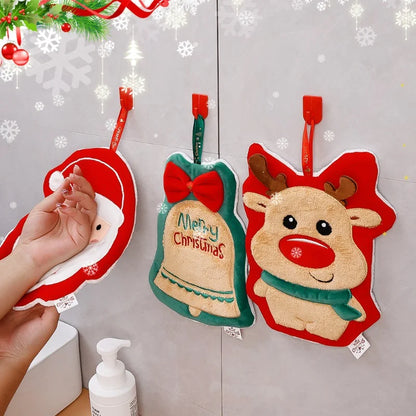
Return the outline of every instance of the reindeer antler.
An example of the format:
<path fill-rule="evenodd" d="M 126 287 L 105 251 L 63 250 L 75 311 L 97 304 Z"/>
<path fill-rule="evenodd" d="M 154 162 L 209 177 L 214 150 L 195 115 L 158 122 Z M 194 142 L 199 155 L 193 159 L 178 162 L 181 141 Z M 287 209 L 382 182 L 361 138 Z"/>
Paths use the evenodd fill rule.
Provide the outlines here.
<path fill-rule="evenodd" d="M 287 188 L 286 180 L 286 176 L 282 173 L 278 174 L 275 178 L 271 175 L 267 168 L 267 164 L 266 160 L 264 156 L 260 154 L 253 154 L 249 159 L 248 163 L 252 171 L 258 180 L 267 187 L 268 190 L 267 194 L 270 195 L 274 193 L 279 192 Z"/>
<path fill-rule="evenodd" d="M 346 176 L 341 176 L 339 182 L 339 186 L 337 190 L 332 183 L 328 182 L 324 183 L 324 188 L 325 192 L 332 196 L 340 202 L 345 206 L 347 202 L 345 201 L 357 191 L 357 186 L 354 180 Z"/>

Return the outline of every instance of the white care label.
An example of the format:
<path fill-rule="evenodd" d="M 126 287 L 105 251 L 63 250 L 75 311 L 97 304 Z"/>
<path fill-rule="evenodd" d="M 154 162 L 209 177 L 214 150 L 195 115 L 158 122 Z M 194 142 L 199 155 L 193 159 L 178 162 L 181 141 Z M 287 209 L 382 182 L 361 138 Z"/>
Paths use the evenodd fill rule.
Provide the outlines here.
<path fill-rule="evenodd" d="M 74 294 L 69 294 L 59 299 L 54 302 L 56 308 L 59 314 L 72 308 L 78 305 L 78 302 Z"/>
<path fill-rule="evenodd" d="M 362 335 L 364 334 L 360 334 L 348 347 L 356 359 L 358 359 L 370 348 L 370 344 L 367 339 Z"/>
<path fill-rule="evenodd" d="M 236 327 L 224 326 L 224 332 L 229 336 L 236 339 L 241 340 L 243 339 L 241 329 Z"/>

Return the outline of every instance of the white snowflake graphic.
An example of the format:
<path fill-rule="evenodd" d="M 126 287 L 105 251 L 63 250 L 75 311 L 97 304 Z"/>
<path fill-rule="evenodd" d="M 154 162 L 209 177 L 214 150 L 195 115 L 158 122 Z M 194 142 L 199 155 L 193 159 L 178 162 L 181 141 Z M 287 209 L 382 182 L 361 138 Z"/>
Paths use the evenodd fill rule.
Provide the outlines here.
<path fill-rule="evenodd" d="M 43 111 L 45 106 L 43 102 L 39 101 L 37 102 L 36 102 L 34 106 L 37 111 Z"/>
<path fill-rule="evenodd" d="M 123 14 L 113 19 L 112 20 L 112 24 L 114 28 L 118 31 L 124 31 L 128 30 L 129 22 L 129 17 L 125 14 Z"/>
<path fill-rule="evenodd" d="M 99 101 L 100 100 L 106 100 L 109 96 L 111 92 L 108 86 L 103 84 L 99 84 L 94 91 Z"/>
<path fill-rule="evenodd" d="M 324 54 L 320 54 L 317 59 L 319 63 L 324 63 L 326 60 L 326 56 Z"/>
<path fill-rule="evenodd" d="M 37 83 L 42 84 L 43 88 L 50 89 L 53 95 L 57 95 L 63 92 L 69 92 L 71 88 L 77 88 L 81 85 L 88 85 L 90 82 L 88 75 L 92 68 L 89 64 L 92 62 L 91 52 L 95 51 L 95 45 L 82 37 L 74 33 L 67 33 L 60 43 L 59 49 L 55 52 L 48 54 L 43 54 L 39 49 L 35 48 L 31 51 L 31 57 L 32 67 L 28 68 L 26 72 L 28 76 L 34 76 Z"/>
<path fill-rule="evenodd" d="M 324 140 L 328 142 L 332 142 L 333 141 L 335 137 L 335 133 L 334 132 L 330 130 L 326 130 L 323 135 Z"/>
<path fill-rule="evenodd" d="M 57 51 L 60 45 L 61 37 L 55 29 L 51 28 L 45 29 L 39 29 L 38 34 L 34 43 L 44 54 L 46 54 Z"/>
<path fill-rule="evenodd" d="M 351 7 L 350 9 L 350 13 L 352 17 L 357 19 L 358 18 L 363 14 L 364 10 L 363 6 L 362 5 L 358 3 L 354 3 Z"/>
<path fill-rule="evenodd" d="M 157 209 L 157 212 L 163 215 L 167 214 L 167 213 L 169 209 L 168 205 L 164 202 L 160 202 L 162 203 L 157 204 L 156 211 Z"/>
<path fill-rule="evenodd" d="M 13 78 L 19 74 L 21 71 L 22 73 L 22 68 L 14 64 L 14 62 L 10 60 L 4 60 L 2 65 L 1 66 L 0 75 L 0 79 L 1 79 L 5 82 L 9 82 L 13 80 Z"/>
<path fill-rule="evenodd" d="M 295 247 L 291 249 L 290 255 L 295 259 L 300 259 L 298 258 L 302 257 L 302 249 L 299 247 Z"/>
<path fill-rule="evenodd" d="M 398 11 L 395 16 L 396 18 L 396 25 L 397 25 L 405 30 L 405 40 L 407 40 L 407 30 L 416 24 L 416 13 L 412 10 L 405 6 L 402 10 Z"/>
<path fill-rule="evenodd" d="M 355 38 L 361 47 L 373 46 L 377 35 L 376 34 L 374 30 L 371 26 L 366 26 L 368 27 L 362 27 L 358 29 Z"/>
<path fill-rule="evenodd" d="M 106 120 L 105 125 L 106 130 L 111 131 L 113 131 L 115 129 L 116 125 L 116 120 L 113 118 L 111 118 Z"/>
<path fill-rule="evenodd" d="M 17 203 L 15 201 L 11 201 L 9 204 L 10 209 L 14 210 L 15 209 L 17 208 Z"/>
<path fill-rule="evenodd" d="M 287 149 L 289 145 L 288 140 L 286 137 L 281 137 L 276 140 L 276 144 L 278 148 L 282 150 Z"/>
<path fill-rule="evenodd" d="M 213 99 L 208 99 L 207 105 L 208 109 L 215 109 L 216 107 L 216 101 Z"/>
<path fill-rule="evenodd" d="M 182 41 L 178 43 L 178 46 L 177 51 L 183 58 L 187 57 L 192 56 L 194 48 L 194 45 L 188 40 L 184 41 Z"/>
<path fill-rule="evenodd" d="M 18 123 L 14 120 L 4 120 L 0 126 L 0 133 L 3 139 L 9 144 L 13 142 L 16 138 L 20 131 L 20 129 L 17 124 Z"/>
<path fill-rule="evenodd" d="M 96 275 L 99 269 L 98 264 L 95 263 L 95 264 L 90 265 L 82 268 L 83 272 L 88 276 L 92 277 L 92 276 Z"/>
<path fill-rule="evenodd" d="M 68 142 L 66 137 L 64 136 L 57 136 L 54 140 L 54 144 L 56 148 L 61 149 L 65 148 L 67 146 Z"/>
<path fill-rule="evenodd" d="M 102 44 L 97 48 L 97 52 L 100 58 L 106 58 L 110 56 L 115 46 L 115 44 L 113 41 L 109 40 L 110 41 L 102 42 Z"/>
<path fill-rule="evenodd" d="M 304 4 L 303 0 L 292 0 L 292 4 L 291 4 L 293 9 L 297 11 L 302 10 L 304 5 Z"/>
<path fill-rule="evenodd" d="M 330 3 L 329 0 L 325 0 L 327 1 L 319 1 L 316 6 L 317 10 L 321 12 L 325 11 L 328 8 L 326 7 L 330 7 Z"/>
<path fill-rule="evenodd" d="M 129 75 L 123 78 L 122 79 L 122 86 L 124 89 L 131 88 L 132 90 L 133 96 L 135 96 L 144 92 L 145 92 L 145 78 L 141 77 L 134 73 L 130 73 Z"/>
<path fill-rule="evenodd" d="M 198 6 L 206 1 L 204 0 L 177 0 L 177 3 L 183 7 L 185 11 L 190 13 L 192 15 L 196 15 Z"/>
<path fill-rule="evenodd" d="M 213 169 L 215 165 L 216 161 L 217 160 L 211 157 L 205 157 L 203 161 L 203 166 L 208 169 Z"/>
<path fill-rule="evenodd" d="M 231 0 L 224 0 L 221 4 L 218 14 L 220 26 L 224 31 L 225 35 L 244 37 L 249 38 L 257 26 L 259 21 L 261 18 L 257 7 L 253 0 L 244 0 L 237 14 Z"/>
<path fill-rule="evenodd" d="M 187 24 L 187 16 L 184 8 L 179 4 L 170 4 L 166 11 L 163 26 L 164 29 L 172 29 L 177 30 Z"/>
<path fill-rule="evenodd" d="M 54 106 L 58 107 L 62 107 L 63 106 L 65 101 L 63 96 L 59 94 L 55 94 L 57 95 L 53 95 L 53 102 Z"/>

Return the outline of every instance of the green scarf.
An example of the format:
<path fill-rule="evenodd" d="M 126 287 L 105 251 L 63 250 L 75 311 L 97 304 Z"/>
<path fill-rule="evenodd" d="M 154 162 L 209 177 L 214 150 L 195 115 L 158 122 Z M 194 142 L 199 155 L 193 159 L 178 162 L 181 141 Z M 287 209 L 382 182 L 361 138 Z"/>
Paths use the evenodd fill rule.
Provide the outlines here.
<path fill-rule="evenodd" d="M 337 290 L 325 290 L 305 287 L 298 284 L 291 283 L 272 275 L 266 271 L 263 271 L 260 278 L 269 285 L 284 293 L 300 299 L 312 302 L 330 305 L 334 310 L 343 320 L 350 321 L 359 318 L 362 314 L 356 309 L 348 305 L 349 300 L 353 297 L 349 289 Z"/>

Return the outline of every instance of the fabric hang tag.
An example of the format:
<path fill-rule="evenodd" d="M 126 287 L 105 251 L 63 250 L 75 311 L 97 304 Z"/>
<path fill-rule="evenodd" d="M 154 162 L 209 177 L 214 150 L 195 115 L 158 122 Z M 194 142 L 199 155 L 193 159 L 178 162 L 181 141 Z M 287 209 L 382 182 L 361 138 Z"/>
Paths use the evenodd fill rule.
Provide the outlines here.
<path fill-rule="evenodd" d="M 76 297 L 75 294 L 71 293 L 55 301 L 54 304 L 59 314 L 72 308 L 78 305 L 78 302 Z"/>
<path fill-rule="evenodd" d="M 193 113 L 195 118 L 193 140 L 194 161 L 179 152 L 168 157 L 163 177 L 164 190 L 166 196 L 158 215 L 158 245 L 154 261 L 149 274 L 150 285 L 157 298 L 171 309 L 183 316 L 209 325 L 222 326 L 245 327 L 252 325 L 254 318 L 245 290 L 246 270 L 244 243 L 245 234 L 242 221 L 236 214 L 237 177 L 225 161 L 220 160 L 206 165 L 201 162 L 204 116 L 196 109 Z"/>
<path fill-rule="evenodd" d="M 65 297 L 75 293 L 87 283 L 94 283 L 106 277 L 119 259 L 130 242 L 135 223 L 137 194 L 133 174 L 127 162 L 117 148 L 125 122 L 125 118 L 130 107 L 128 93 L 120 112 L 122 119 L 120 126 L 116 126 L 114 134 L 115 140 L 111 142 L 110 148 L 89 148 L 77 150 L 59 165 L 49 171 L 46 175 L 43 185 L 43 190 L 46 197 L 53 193 L 73 171 L 75 165 L 79 166 L 84 176 L 91 184 L 95 192 L 95 200 L 97 204 L 97 215 L 93 224 L 90 241 L 86 248 L 76 255 L 48 271 L 15 305 L 13 309 L 20 310 L 28 309 L 38 303 L 48 306 L 53 306 L 57 302 L 69 303 Z M 0 248 L 0 260 L 12 252 L 20 235 L 27 217 L 26 215 L 7 236 Z"/>
<path fill-rule="evenodd" d="M 369 349 L 371 345 L 370 344 L 363 334 L 360 334 L 348 347 L 351 352 L 353 355 L 357 360 L 361 358 L 364 353 Z"/>

